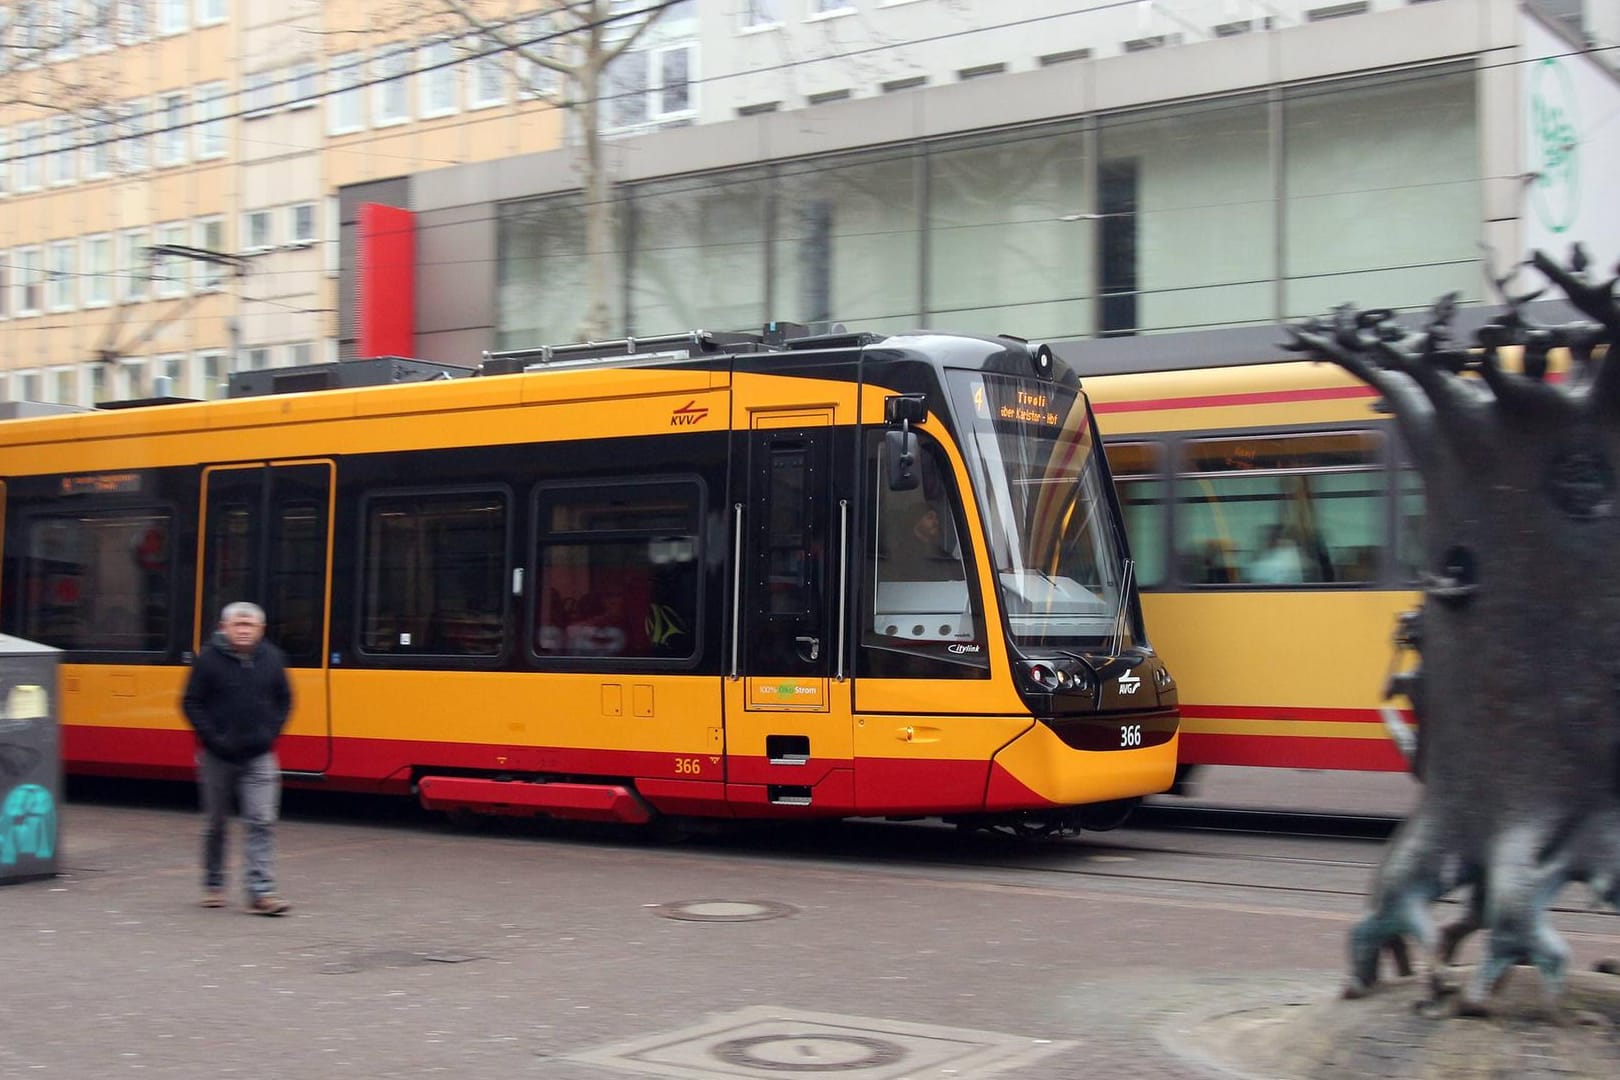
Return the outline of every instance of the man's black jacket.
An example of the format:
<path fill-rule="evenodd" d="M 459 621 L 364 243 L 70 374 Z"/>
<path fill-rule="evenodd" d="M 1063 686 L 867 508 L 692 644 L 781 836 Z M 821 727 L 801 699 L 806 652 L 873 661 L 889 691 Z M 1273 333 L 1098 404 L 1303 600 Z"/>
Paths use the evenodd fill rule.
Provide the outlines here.
<path fill-rule="evenodd" d="M 219 633 L 196 654 L 183 697 L 184 713 L 202 745 L 215 756 L 229 762 L 242 763 L 272 750 L 291 710 L 292 698 L 283 655 L 275 646 L 263 641 L 246 658 L 238 653 Z"/>

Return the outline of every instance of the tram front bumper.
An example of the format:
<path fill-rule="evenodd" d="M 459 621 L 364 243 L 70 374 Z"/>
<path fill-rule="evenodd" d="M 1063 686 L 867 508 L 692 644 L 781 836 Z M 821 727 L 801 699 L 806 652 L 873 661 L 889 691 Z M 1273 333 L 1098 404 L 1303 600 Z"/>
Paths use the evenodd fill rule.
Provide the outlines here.
<path fill-rule="evenodd" d="M 1080 805 L 1134 798 L 1167 791 L 1174 782 L 1180 741 L 1174 709 L 1146 713 L 1087 718 L 1083 728 L 1074 720 L 1041 721 L 997 752 L 992 759 L 986 801 L 987 812 Z"/>

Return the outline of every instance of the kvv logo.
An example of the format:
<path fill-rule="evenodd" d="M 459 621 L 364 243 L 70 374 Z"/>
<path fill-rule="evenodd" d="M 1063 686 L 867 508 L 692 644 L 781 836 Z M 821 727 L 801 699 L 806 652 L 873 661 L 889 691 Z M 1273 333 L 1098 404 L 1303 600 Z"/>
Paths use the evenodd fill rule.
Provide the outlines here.
<path fill-rule="evenodd" d="M 1527 151 L 1531 176 L 1530 202 L 1540 222 L 1553 233 L 1564 233 L 1574 222 L 1579 206 L 1580 163 L 1575 91 L 1568 68 L 1555 58 L 1546 58 L 1532 68 L 1530 75 Z"/>

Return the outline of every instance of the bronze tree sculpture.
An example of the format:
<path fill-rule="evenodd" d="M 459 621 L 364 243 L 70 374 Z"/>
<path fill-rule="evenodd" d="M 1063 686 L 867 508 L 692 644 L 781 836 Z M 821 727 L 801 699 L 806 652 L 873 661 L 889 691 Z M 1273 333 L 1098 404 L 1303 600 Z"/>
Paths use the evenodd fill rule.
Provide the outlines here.
<path fill-rule="evenodd" d="M 1480 330 L 1471 349 L 1453 332 L 1454 298 L 1438 301 L 1421 333 L 1402 330 L 1389 312 L 1340 307 L 1330 318 L 1290 326 L 1291 349 L 1338 364 L 1379 391 L 1395 418 L 1424 481 L 1426 536 L 1419 743 L 1423 789 L 1418 805 L 1388 843 L 1369 898 L 1371 911 L 1351 932 L 1349 996 L 1363 994 L 1377 982 L 1380 956 L 1387 947 L 1406 968 L 1405 941 L 1413 938 L 1436 964 L 1448 961 L 1461 938 L 1475 927 L 1489 932 L 1482 959 L 1461 996 L 1462 1011 L 1481 1012 L 1511 965 L 1534 964 L 1554 1000 L 1563 990 L 1570 951 L 1547 921 L 1546 908 L 1567 883 L 1584 882 L 1603 903 L 1620 908 L 1620 495 L 1620 359 L 1611 362 L 1620 333 L 1619 277 L 1594 284 L 1579 248 L 1566 267 L 1537 252 L 1530 261 L 1590 320 L 1546 327 L 1532 323 L 1527 305 L 1537 294 L 1508 297 L 1508 313 Z M 1468 916 L 1442 933 L 1431 917 L 1430 903 L 1459 889 L 1472 889 Z M 1549 353 L 1567 347 L 1571 366 L 1563 379 L 1548 377 Z M 1514 344 L 1523 348 L 1522 372 L 1505 370 L 1499 351 Z"/>

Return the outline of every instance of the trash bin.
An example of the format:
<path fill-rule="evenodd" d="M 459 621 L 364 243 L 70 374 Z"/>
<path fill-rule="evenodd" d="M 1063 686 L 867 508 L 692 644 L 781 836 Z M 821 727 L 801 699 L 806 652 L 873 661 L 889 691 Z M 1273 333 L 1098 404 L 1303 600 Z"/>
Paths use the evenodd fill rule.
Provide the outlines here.
<path fill-rule="evenodd" d="M 56 874 L 59 842 L 59 806 L 62 783 L 59 725 L 56 708 L 58 693 L 58 649 L 0 634 L 0 886 Z"/>

